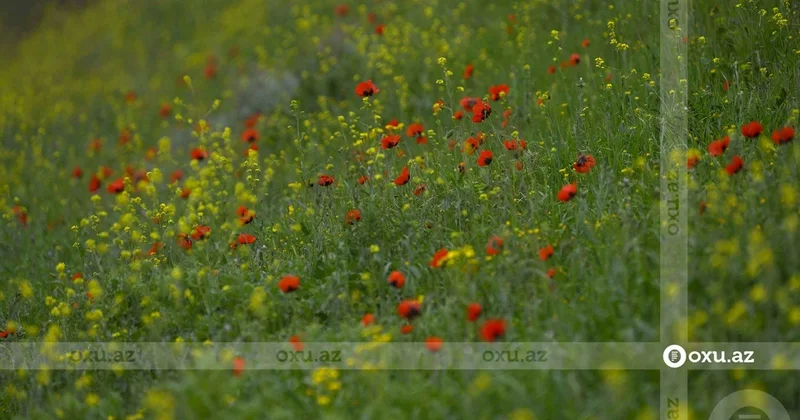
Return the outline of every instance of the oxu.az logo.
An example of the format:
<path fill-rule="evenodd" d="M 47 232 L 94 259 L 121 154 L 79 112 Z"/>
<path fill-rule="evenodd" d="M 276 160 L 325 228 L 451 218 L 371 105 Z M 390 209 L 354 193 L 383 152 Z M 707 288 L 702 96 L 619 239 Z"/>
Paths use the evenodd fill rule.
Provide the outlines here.
<path fill-rule="evenodd" d="M 730 353 L 726 353 L 726 351 L 716 351 L 712 350 L 694 351 L 688 353 L 679 345 L 675 344 L 667 347 L 664 351 L 662 356 L 666 365 L 672 368 L 679 368 L 687 362 L 698 364 L 750 364 L 755 363 L 754 351 L 734 351 Z"/>

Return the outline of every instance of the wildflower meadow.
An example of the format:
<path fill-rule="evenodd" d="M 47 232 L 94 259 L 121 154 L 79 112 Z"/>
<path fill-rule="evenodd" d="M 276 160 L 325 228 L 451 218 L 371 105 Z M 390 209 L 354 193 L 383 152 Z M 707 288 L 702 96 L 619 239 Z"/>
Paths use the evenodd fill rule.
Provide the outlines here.
<path fill-rule="evenodd" d="M 249 0 L 163 1 L 97 0 L 46 8 L 39 22 L 0 46 L 0 418 L 69 419 L 320 418 L 645 419 L 708 418 L 721 398 L 741 389 L 758 390 L 779 400 L 794 419 L 800 416 L 800 147 L 795 139 L 800 113 L 800 4 L 787 0 L 616 0 L 450 1 Z M 689 358 L 693 368 L 666 369 L 661 352 L 676 339 L 689 350 L 696 343 L 736 343 L 727 352 L 753 350 L 753 360 L 705 367 Z M 667 262 L 664 237 L 680 230 L 683 240 L 678 263 Z M 674 108 L 683 125 L 673 125 L 664 104 L 682 96 L 686 103 Z M 683 148 L 664 152 L 665 137 L 674 131 Z M 684 281 L 665 277 L 665 270 L 684 270 Z M 679 167 L 677 178 L 664 176 L 667 168 Z M 681 18 L 670 17 L 679 3 Z"/>

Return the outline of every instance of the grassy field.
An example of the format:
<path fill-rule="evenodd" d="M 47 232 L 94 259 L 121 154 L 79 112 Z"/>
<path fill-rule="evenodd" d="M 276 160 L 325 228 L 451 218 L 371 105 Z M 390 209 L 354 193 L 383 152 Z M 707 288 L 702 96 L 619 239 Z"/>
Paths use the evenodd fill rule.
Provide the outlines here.
<path fill-rule="evenodd" d="M 372 2 L 223 0 L 146 2 L 105 0 L 66 12 L 52 11 L 9 52 L 0 67 L 0 269 L 0 342 L 326 342 L 621 341 L 659 341 L 660 25 L 657 1 L 376 1 Z M 695 2 L 686 28 L 689 110 L 689 222 L 689 336 L 696 341 L 800 341 L 799 150 L 793 138 L 800 114 L 800 9 L 789 1 Z M 563 418 L 658 419 L 659 371 L 272 371 L 238 370 L 228 371 L 1 371 L 1 418 L 351 418 Z M 707 389 L 756 387 L 797 406 L 800 380 L 789 373 L 733 371 L 691 374 L 691 415 L 705 418 L 721 396 Z"/>

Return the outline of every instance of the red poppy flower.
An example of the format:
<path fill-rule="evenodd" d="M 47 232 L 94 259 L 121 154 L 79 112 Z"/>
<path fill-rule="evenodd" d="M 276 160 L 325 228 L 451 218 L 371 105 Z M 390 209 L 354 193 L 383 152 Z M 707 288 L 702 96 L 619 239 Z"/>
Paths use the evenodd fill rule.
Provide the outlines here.
<path fill-rule="evenodd" d="M 523 162 L 518 160 L 518 161 L 515 162 L 515 169 L 519 171 L 521 171 L 523 168 Z"/>
<path fill-rule="evenodd" d="M 420 123 L 411 123 L 406 130 L 406 135 L 409 137 L 418 137 L 422 135 L 424 131 L 424 126 Z"/>
<path fill-rule="evenodd" d="M 725 136 L 722 138 L 714 141 L 709 144 L 708 149 L 710 156 L 719 156 L 723 154 L 727 149 L 730 143 L 730 139 L 729 136 Z"/>
<path fill-rule="evenodd" d="M 363 175 L 359 177 L 358 182 L 361 186 L 362 185 L 368 181 L 370 179 L 365 175 Z"/>
<path fill-rule="evenodd" d="M 360 210 L 356 209 L 354 209 L 347 212 L 345 217 L 345 221 L 348 225 L 352 225 L 357 222 L 362 220 L 362 216 Z"/>
<path fill-rule="evenodd" d="M 368 313 L 363 316 L 361 320 L 361 324 L 364 326 L 368 326 L 374 323 L 375 322 L 375 318 L 373 314 Z"/>
<path fill-rule="evenodd" d="M 557 67 L 554 65 L 550 65 L 547 70 L 548 74 L 553 74 L 557 71 Z"/>
<path fill-rule="evenodd" d="M 410 178 L 409 170 L 405 165 L 401 171 L 401 173 L 396 179 L 395 177 L 394 184 L 397 186 L 402 186 L 409 182 Z"/>
<path fill-rule="evenodd" d="M 737 173 L 742 170 L 744 164 L 743 160 L 740 156 L 736 155 L 732 157 L 732 161 L 726 167 L 726 171 L 729 175 L 733 175 Z"/>
<path fill-rule="evenodd" d="M 371 80 L 366 80 L 368 81 L 358 83 L 355 89 L 356 94 L 361 97 L 370 97 L 375 94 L 379 93 L 380 90 L 373 84 Z"/>
<path fill-rule="evenodd" d="M 176 241 L 177 245 L 182 248 L 186 250 L 188 250 L 192 248 L 192 243 L 191 239 L 188 238 L 186 234 L 181 233 L 177 236 Z"/>
<path fill-rule="evenodd" d="M 540 249 L 539 252 L 539 259 L 543 261 L 547 261 L 553 254 L 554 253 L 554 249 L 552 245 L 548 245 L 545 247 Z"/>
<path fill-rule="evenodd" d="M 136 184 L 140 182 L 144 182 L 146 183 L 150 181 L 147 177 L 147 172 L 143 169 L 139 169 L 135 170 L 130 167 L 125 168 L 125 172 L 128 176 L 128 177 L 133 179 L 133 183 Z"/>
<path fill-rule="evenodd" d="M 792 141 L 795 133 L 794 128 L 790 126 L 786 126 L 773 132 L 772 137 L 773 141 L 778 145 L 787 144 Z"/>
<path fill-rule="evenodd" d="M 410 334 L 414 329 L 413 325 L 409 324 L 404 324 L 406 325 L 401 326 L 401 333 L 405 335 Z"/>
<path fill-rule="evenodd" d="M 97 138 L 94 138 L 89 144 L 89 149 L 93 152 L 97 152 L 101 149 L 102 145 L 102 140 Z"/>
<path fill-rule="evenodd" d="M 729 90 L 729 86 L 730 84 L 728 80 L 726 78 L 723 83 L 723 90 L 727 92 Z"/>
<path fill-rule="evenodd" d="M 260 119 L 262 115 L 261 113 L 257 112 L 255 112 L 249 117 L 244 121 L 244 124 L 246 129 L 253 129 Z"/>
<path fill-rule="evenodd" d="M 236 356 L 233 360 L 233 375 L 237 377 L 239 377 L 243 374 L 245 367 L 245 360 L 241 357 Z"/>
<path fill-rule="evenodd" d="M 251 210 L 244 206 L 240 206 L 237 210 L 236 213 L 239 217 L 240 222 L 243 224 L 248 224 L 253 221 L 255 216 L 255 212 Z"/>
<path fill-rule="evenodd" d="M 324 175 L 320 175 L 319 179 L 318 180 L 318 185 L 323 186 L 329 186 L 334 183 L 335 179 L 331 176 L 322 174 Z"/>
<path fill-rule="evenodd" d="M 503 120 L 501 124 L 501 128 L 506 128 L 510 120 L 510 116 L 512 115 L 512 110 L 511 108 L 507 108 L 503 113 Z"/>
<path fill-rule="evenodd" d="M 164 103 L 160 106 L 159 111 L 159 115 L 164 119 L 168 118 L 171 114 L 172 110 L 172 105 L 168 103 Z"/>
<path fill-rule="evenodd" d="M 125 186 L 124 182 L 124 178 L 118 178 L 118 179 L 110 183 L 107 187 L 107 191 L 110 193 L 114 194 L 118 194 L 124 191 Z"/>
<path fill-rule="evenodd" d="M 420 315 L 421 315 L 421 307 L 420 303 L 416 300 L 404 300 L 398 304 L 397 309 L 398 315 L 403 318 L 410 320 Z"/>
<path fill-rule="evenodd" d="M 215 64 L 211 63 L 210 63 L 208 64 L 207 64 L 204 70 L 204 74 L 205 78 L 209 80 L 214 79 L 217 73 L 217 68 Z"/>
<path fill-rule="evenodd" d="M 170 183 L 174 183 L 182 179 L 184 175 L 182 170 L 178 169 L 173 172 L 170 176 Z"/>
<path fill-rule="evenodd" d="M 136 101 L 137 97 L 137 94 L 132 90 L 131 90 L 127 92 L 125 96 L 125 101 L 129 104 L 130 104 Z"/>
<path fill-rule="evenodd" d="M 463 119 L 463 115 L 464 115 L 462 111 L 456 111 L 453 115 L 453 119 L 458 120 L 459 120 Z"/>
<path fill-rule="evenodd" d="M 161 242 L 157 241 L 152 246 L 147 255 L 150 256 L 155 255 L 163 246 L 163 244 Z"/>
<path fill-rule="evenodd" d="M 581 59 L 579 54 L 575 53 L 572 53 L 569 60 L 570 65 L 575 66 L 576 66 L 580 63 Z"/>
<path fill-rule="evenodd" d="M 181 191 L 181 193 L 180 197 L 184 199 L 188 199 L 191 194 L 191 190 L 187 188 L 183 188 Z"/>
<path fill-rule="evenodd" d="M 250 128 L 252 129 L 247 129 L 241 133 L 241 140 L 245 142 L 251 143 L 255 142 L 259 140 L 259 134 L 257 130 Z"/>
<path fill-rule="evenodd" d="M 378 35 L 383 35 L 385 29 L 385 25 L 383 24 L 377 24 L 375 28 L 375 33 Z"/>
<path fill-rule="evenodd" d="M 403 287 L 406 279 L 404 274 L 399 271 L 393 271 L 389 276 L 387 280 L 388 284 L 398 289 Z"/>
<path fill-rule="evenodd" d="M 741 131 L 742 135 L 748 138 L 755 138 L 759 136 L 763 130 L 763 127 L 761 123 L 757 121 L 752 121 L 746 124 L 741 127 Z"/>
<path fill-rule="evenodd" d="M 72 178 L 79 179 L 81 178 L 83 174 L 83 170 L 78 166 L 75 166 L 75 167 L 72 172 Z"/>
<path fill-rule="evenodd" d="M 416 196 L 418 196 L 424 193 L 426 189 L 426 185 L 424 184 L 419 184 L 414 188 L 413 193 Z"/>
<path fill-rule="evenodd" d="M 555 268 L 549 268 L 546 274 L 548 278 L 554 278 L 557 273 L 557 269 Z"/>
<path fill-rule="evenodd" d="M 10 333 L 6 330 L 2 330 L 4 331 L 0 331 L 0 338 L 6 339 L 9 334 Z"/>
<path fill-rule="evenodd" d="M 192 160 L 196 160 L 201 161 L 207 158 L 208 154 L 206 150 L 201 147 L 193 148 L 190 152 L 190 156 Z"/>
<path fill-rule="evenodd" d="M 573 198 L 577 193 L 577 183 L 572 183 L 566 185 L 562 187 L 560 191 L 558 192 L 557 197 L 559 201 L 566 202 Z"/>
<path fill-rule="evenodd" d="M 349 6 L 346 4 L 342 3 L 342 4 L 337 5 L 335 9 L 335 14 L 342 17 L 346 16 L 349 12 Z"/>
<path fill-rule="evenodd" d="M 460 100 L 460 105 L 464 110 L 468 112 L 472 112 L 473 107 L 481 100 L 479 98 L 469 97 L 465 97 Z"/>
<path fill-rule="evenodd" d="M 581 46 L 584 48 L 586 48 L 590 46 L 590 40 L 587 38 L 582 41 Z"/>
<path fill-rule="evenodd" d="M 507 150 L 511 151 L 515 151 L 519 149 L 526 149 L 527 145 L 527 143 L 523 140 L 505 140 L 504 142 L 504 146 Z"/>
<path fill-rule="evenodd" d="M 478 319 L 482 312 L 482 308 L 480 304 L 473 302 L 468 305 L 466 310 L 467 316 L 467 320 L 470 322 L 474 322 Z"/>
<path fill-rule="evenodd" d="M 479 123 L 487 119 L 491 114 L 491 106 L 485 101 L 480 100 L 473 106 L 472 111 L 473 115 L 472 120 L 475 123 Z"/>
<path fill-rule="evenodd" d="M 434 336 L 430 336 L 425 340 L 425 344 L 427 349 L 432 352 L 438 352 L 441 348 L 444 342 L 442 338 Z"/>
<path fill-rule="evenodd" d="M 237 238 L 237 239 L 238 244 L 244 245 L 248 244 L 252 244 L 256 241 L 256 237 L 252 235 L 245 233 L 241 233 Z"/>
<path fill-rule="evenodd" d="M 463 77 L 465 79 L 469 79 L 472 77 L 474 70 L 474 66 L 471 64 L 467 64 L 464 70 Z"/>
<path fill-rule="evenodd" d="M 492 162 L 493 157 L 493 153 L 489 150 L 483 150 L 479 155 L 477 162 L 478 166 L 482 167 L 487 166 Z"/>
<path fill-rule="evenodd" d="M 402 138 L 398 135 L 387 135 L 389 136 L 384 136 L 381 140 L 381 148 L 384 149 L 390 149 L 398 145 L 398 144 L 401 139 Z"/>
<path fill-rule="evenodd" d="M 498 255 L 502 250 L 504 246 L 504 242 L 502 238 L 496 235 L 492 235 L 489 240 L 486 246 L 486 253 L 491 256 Z"/>
<path fill-rule="evenodd" d="M 498 85 L 492 86 L 489 89 L 490 96 L 493 101 L 497 101 L 501 99 L 501 97 L 507 96 L 509 93 L 509 86 L 506 84 L 502 84 Z"/>
<path fill-rule="evenodd" d="M 279 289 L 284 293 L 288 293 L 296 291 L 299 288 L 300 280 L 299 276 L 293 275 L 285 275 L 279 280 L 278 285 Z"/>
<path fill-rule="evenodd" d="M 367 14 L 368 22 L 374 24 L 377 20 L 377 16 L 375 13 L 371 12 Z"/>
<path fill-rule="evenodd" d="M 119 144 L 121 145 L 125 145 L 131 140 L 132 136 L 131 132 L 127 129 L 123 129 L 120 133 L 119 138 Z"/>
<path fill-rule="evenodd" d="M 442 248 L 435 253 L 432 259 L 429 263 L 429 267 L 437 268 L 441 266 L 444 258 L 448 255 L 448 251 L 446 248 Z"/>
<path fill-rule="evenodd" d="M 477 138 L 473 137 L 469 137 L 464 143 L 464 145 L 462 148 L 462 152 L 471 155 L 475 152 L 475 150 L 479 148 L 480 144 L 480 142 Z"/>
<path fill-rule="evenodd" d="M 687 169 L 693 169 L 700 160 L 700 156 L 692 155 L 687 158 Z"/>
<path fill-rule="evenodd" d="M 423 136 L 421 136 L 416 138 L 416 143 L 419 144 L 427 144 L 427 138 Z"/>
<path fill-rule="evenodd" d="M 485 321 L 481 329 L 481 335 L 484 341 L 493 342 L 505 335 L 505 321 L 501 319 L 492 319 Z"/>
<path fill-rule="evenodd" d="M 18 205 L 14 205 L 12 208 L 12 212 L 18 219 L 21 224 L 25 227 L 27 226 L 28 219 L 28 215 L 24 208 Z"/>
<path fill-rule="evenodd" d="M 212 56 L 207 57 L 207 63 L 204 70 L 204 74 L 205 78 L 209 80 L 214 79 L 217 73 L 216 59 Z"/>
<path fill-rule="evenodd" d="M 295 335 L 293 335 L 288 340 L 292 345 L 296 352 L 297 351 L 303 351 L 304 347 L 304 343 L 301 340 L 299 336 Z"/>
<path fill-rule="evenodd" d="M 576 161 L 573 166 L 574 170 L 579 173 L 589 173 L 595 165 L 595 159 L 590 155 L 580 155 Z"/>
<path fill-rule="evenodd" d="M 210 236 L 211 230 L 209 226 L 204 225 L 200 225 L 195 227 L 190 234 L 190 237 L 195 240 L 199 240 L 206 239 Z"/>

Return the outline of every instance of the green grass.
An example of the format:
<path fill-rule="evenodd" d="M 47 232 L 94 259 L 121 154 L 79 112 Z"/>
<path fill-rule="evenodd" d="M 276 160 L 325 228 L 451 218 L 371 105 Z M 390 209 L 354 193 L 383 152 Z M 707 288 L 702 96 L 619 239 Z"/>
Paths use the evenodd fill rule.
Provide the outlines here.
<path fill-rule="evenodd" d="M 0 72 L 0 212 L 0 327 L 17 331 L 5 341 L 38 341 L 57 335 L 58 341 L 195 342 L 285 342 L 295 334 L 307 342 L 355 342 L 389 338 L 394 342 L 421 342 L 433 335 L 452 342 L 480 341 L 480 327 L 487 317 L 506 320 L 505 341 L 659 341 L 659 157 L 659 9 L 651 2 L 520 2 L 384 1 L 368 7 L 350 4 L 348 16 L 335 15 L 336 1 L 316 0 L 302 6 L 252 0 L 209 0 L 202 6 L 176 2 L 99 1 L 80 10 L 51 14 L 15 48 L 16 54 Z M 689 142 L 701 160 L 690 172 L 689 327 L 692 341 L 797 341 L 800 336 L 800 266 L 797 257 L 799 152 L 796 142 L 775 146 L 771 131 L 797 125 L 800 52 L 797 9 L 788 3 L 725 5 L 696 0 L 688 29 Z M 363 372 L 342 370 L 337 391 L 314 382 L 314 372 L 218 371 L 152 372 L 9 372 L 0 377 L 2 417 L 114 417 L 171 415 L 175 418 L 271 416 L 384 417 L 403 414 L 418 417 L 656 418 L 658 411 L 658 371 Z M 692 385 L 720 382 L 770 389 L 777 383 L 796 391 L 800 384 L 779 376 L 739 372 L 729 383 L 717 373 L 692 374 Z M 400 129 L 401 143 L 390 151 L 379 148 L 388 122 L 395 118 L 405 125 L 423 123 L 428 144 L 419 144 Z M 465 96 L 486 98 L 492 115 L 480 124 L 451 118 Z M 397 302 L 421 297 L 423 310 L 410 334 L 402 334 Z M 244 120 L 260 110 L 258 152 L 245 158 Z M 175 239 L 201 225 L 210 226 L 211 236 L 186 250 Z M 381 91 L 367 101 L 354 95 L 356 84 L 370 78 Z M 765 126 L 761 138 L 744 140 L 738 128 L 754 119 Z M 708 143 L 729 134 L 732 144 L 722 157 L 709 156 Z M 692 394 L 692 413 L 708 415 L 716 400 Z M 277 284 L 286 273 L 301 277 L 300 289 L 284 295 Z M 88 192 L 89 179 L 105 166 L 114 170 L 95 193 Z M 580 154 L 591 154 L 598 164 L 587 174 L 572 168 Z M 471 155 L 461 148 L 478 130 L 486 135 L 481 149 Z M 475 325 L 464 318 L 470 302 L 481 303 L 484 314 Z M 449 264 L 431 269 L 430 260 L 441 247 L 451 251 Z M 576 181 L 579 193 L 566 203 L 556 199 L 559 189 Z M 489 258 L 485 248 L 493 234 L 503 238 L 503 252 Z M 407 276 L 403 289 L 391 289 L 385 278 L 396 269 Z M 744 170 L 730 177 L 724 169 L 735 153 L 744 159 Z M 488 98 L 490 85 L 509 84 L 509 95 L 495 102 Z M 236 212 L 241 205 L 255 212 L 253 223 L 240 226 Z M 105 190 L 132 168 L 121 195 Z M 525 139 L 526 150 L 506 151 L 503 140 Z M 241 232 L 255 236 L 255 243 L 230 249 Z M 210 154 L 203 162 L 192 162 L 189 151 L 200 146 Z M 412 180 L 402 187 L 391 182 L 408 166 Z M 490 166 L 476 165 L 480 150 L 494 152 Z M 203 77 L 209 56 L 216 60 L 215 78 Z M 360 322 L 365 313 L 375 314 L 375 327 L 365 329 Z M 355 208 L 363 219 L 349 226 L 344 217 Z M 539 249 L 553 244 L 553 256 L 542 262 Z M 323 173 L 336 179 L 328 188 L 316 184 Z M 201 135 L 193 129 L 200 119 L 212 127 Z M 170 117 L 159 117 L 161 104 L 172 104 Z M 465 65 L 474 64 L 474 76 L 462 79 Z M 183 180 L 169 184 L 175 170 L 183 171 Z M 119 144 L 120 132 L 130 131 L 130 142 Z M 146 255 L 156 241 L 164 245 L 153 256 Z M 81 179 L 71 177 L 76 165 L 84 171 Z M 386 24 L 382 35 L 375 34 L 375 23 Z M 580 62 L 570 66 L 570 54 L 579 54 Z M 103 147 L 88 152 L 95 137 Z M 150 182 L 136 183 L 136 170 Z"/>

